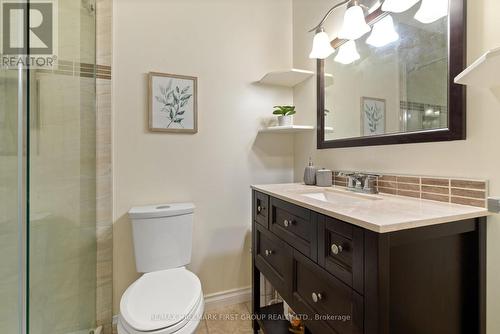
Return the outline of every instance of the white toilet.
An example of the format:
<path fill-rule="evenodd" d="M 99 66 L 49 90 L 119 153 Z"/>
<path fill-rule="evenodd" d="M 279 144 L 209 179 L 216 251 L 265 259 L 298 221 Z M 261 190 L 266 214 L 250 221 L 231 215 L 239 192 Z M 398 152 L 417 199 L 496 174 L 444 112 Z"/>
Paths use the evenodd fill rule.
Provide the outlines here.
<path fill-rule="evenodd" d="M 196 275 L 187 270 L 184 266 L 190 263 L 191 257 L 193 219 L 194 205 L 190 203 L 181 203 L 132 208 L 129 212 L 129 216 L 132 222 L 136 264 L 137 271 L 145 274 L 127 288 L 121 299 L 118 329 L 118 334 L 138 334 L 142 333 L 155 334 L 191 334 L 195 332 L 202 318 L 204 309 L 204 300 L 200 280 Z"/>

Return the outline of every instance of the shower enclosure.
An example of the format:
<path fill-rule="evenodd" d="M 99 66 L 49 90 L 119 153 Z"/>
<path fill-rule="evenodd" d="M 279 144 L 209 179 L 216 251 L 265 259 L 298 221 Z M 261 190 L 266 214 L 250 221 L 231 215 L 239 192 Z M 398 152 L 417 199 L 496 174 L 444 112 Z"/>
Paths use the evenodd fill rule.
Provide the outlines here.
<path fill-rule="evenodd" d="M 1 61 L 0 66 L 0 334 L 47 334 L 91 333 L 96 327 L 96 148 L 95 7 L 90 1 L 60 0 L 13 1 L 0 0 Z"/>

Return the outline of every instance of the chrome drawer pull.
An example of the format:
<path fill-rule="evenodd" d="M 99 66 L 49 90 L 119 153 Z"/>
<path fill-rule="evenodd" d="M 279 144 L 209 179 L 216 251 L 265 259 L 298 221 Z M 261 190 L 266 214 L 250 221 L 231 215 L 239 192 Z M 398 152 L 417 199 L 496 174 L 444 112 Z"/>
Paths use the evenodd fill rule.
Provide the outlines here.
<path fill-rule="evenodd" d="M 263 208 L 259 205 L 258 207 L 257 205 L 257 212 L 260 213 L 261 213 L 262 209 Z"/>
<path fill-rule="evenodd" d="M 285 227 L 288 227 L 292 225 L 293 224 L 293 220 L 284 220 L 283 224 L 284 224 Z"/>
<path fill-rule="evenodd" d="M 265 255 L 268 257 L 272 255 L 273 253 L 273 251 L 271 250 L 265 250 Z"/>
<path fill-rule="evenodd" d="M 333 244 L 332 243 L 331 250 L 334 255 L 337 255 L 343 251 L 343 247 L 339 245 Z"/>
<path fill-rule="evenodd" d="M 314 303 L 317 303 L 322 300 L 322 296 L 321 293 L 315 293 L 313 292 L 312 294 L 312 298 Z"/>

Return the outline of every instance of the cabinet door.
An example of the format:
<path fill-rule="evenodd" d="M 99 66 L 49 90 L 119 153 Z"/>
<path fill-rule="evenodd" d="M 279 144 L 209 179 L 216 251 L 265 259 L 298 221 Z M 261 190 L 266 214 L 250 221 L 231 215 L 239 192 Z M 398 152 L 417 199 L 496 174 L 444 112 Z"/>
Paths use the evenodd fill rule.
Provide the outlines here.
<path fill-rule="evenodd" d="M 317 261 L 317 233 L 316 214 L 307 209 L 286 202 L 275 198 L 271 198 L 271 209 L 270 230 L 295 248 L 314 261 Z"/>
<path fill-rule="evenodd" d="M 344 283 L 325 271 L 298 252 L 294 251 L 293 256 L 293 270 L 294 280 L 292 288 L 292 304 L 296 312 L 306 314 L 308 318 L 306 325 L 310 328 L 313 333 L 321 334 L 325 333 L 346 334 L 363 334 L 363 297 Z"/>
<path fill-rule="evenodd" d="M 318 262 L 323 268 L 354 289 L 360 294 L 364 294 L 364 233 L 362 229 L 352 225 L 345 223 L 333 218 L 323 216 L 319 216 L 318 221 Z"/>
<path fill-rule="evenodd" d="M 255 264 L 260 272 L 264 275 L 275 289 L 286 299 L 290 296 L 292 277 L 292 249 L 284 242 L 265 229 L 257 225 L 256 224 L 255 235 Z"/>
<path fill-rule="evenodd" d="M 253 216 L 255 221 L 264 227 L 268 229 L 269 196 L 259 192 L 255 191 L 253 193 L 254 198 L 253 199 Z"/>

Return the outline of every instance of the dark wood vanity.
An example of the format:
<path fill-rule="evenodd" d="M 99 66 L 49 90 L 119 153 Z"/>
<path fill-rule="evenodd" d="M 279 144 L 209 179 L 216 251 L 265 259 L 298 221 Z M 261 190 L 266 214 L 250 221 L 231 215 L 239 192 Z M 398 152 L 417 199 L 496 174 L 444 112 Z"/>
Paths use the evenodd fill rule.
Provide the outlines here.
<path fill-rule="evenodd" d="M 263 274 L 296 313 L 306 315 L 306 332 L 317 334 L 460 334 L 485 333 L 485 265 L 486 251 L 485 218 L 477 218 L 386 233 L 379 233 L 353 225 L 254 190 L 252 223 L 253 313 L 257 316 L 253 324 L 255 333 L 260 327 L 266 334 L 288 333 L 286 320 L 269 317 L 283 312 L 281 304 L 260 308 L 260 274 Z"/>

